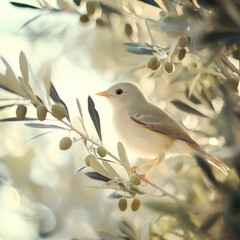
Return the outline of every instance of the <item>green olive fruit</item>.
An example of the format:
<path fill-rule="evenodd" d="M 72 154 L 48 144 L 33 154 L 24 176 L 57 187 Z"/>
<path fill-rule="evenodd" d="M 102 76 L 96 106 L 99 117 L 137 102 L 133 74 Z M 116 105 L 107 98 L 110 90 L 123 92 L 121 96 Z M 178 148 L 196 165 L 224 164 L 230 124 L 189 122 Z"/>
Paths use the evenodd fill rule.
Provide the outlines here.
<path fill-rule="evenodd" d="M 121 211 L 125 211 L 127 208 L 127 199 L 125 198 L 121 198 L 118 203 L 118 206 Z"/>
<path fill-rule="evenodd" d="M 105 157 L 107 154 L 107 150 L 102 146 L 98 146 L 97 148 L 97 152 L 100 157 Z"/>
<path fill-rule="evenodd" d="M 126 23 L 125 28 L 125 33 L 128 37 L 132 36 L 133 32 L 133 29 L 131 25 L 132 24 Z"/>
<path fill-rule="evenodd" d="M 105 27 L 109 26 L 109 24 L 101 18 L 97 18 L 99 19 L 96 19 L 96 25 L 100 27 Z"/>
<path fill-rule="evenodd" d="M 157 57 L 155 56 L 150 57 L 147 61 L 146 66 L 146 67 L 152 70 L 157 70 L 159 68 L 160 64 L 160 63 Z"/>
<path fill-rule="evenodd" d="M 41 121 L 45 120 L 46 118 L 47 113 L 47 109 L 46 106 L 42 105 L 44 104 L 39 104 L 41 105 L 38 105 L 36 109 L 37 109 L 37 118 Z"/>
<path fill-rule="evenodd" d="M 185 48 L 181 48 L 180 50 L 179 48 L 178 54 L 178 58 L 180 61 L 183 60 L 186 54 L 186 49 Z"/>
<path fill-rule="evenodd" d="M 89 16 L 85 14 L 84 14 L 80 16 L 80 21 L 81 23 L 85 23 L 89 22 Z"/>
<path fill-rule="evenodd" d="M 171 73 L 175 70 L 175 67 L 173 63 L 169 62 L 165 62 L 163 66 L 165 72 L 170 74 Z"/>
<path fill-rule="evenodd" d="M 59 103 L 57 103 L 53 105 L 52 108 L 52 115 L 59 120 L 61 120 L 67 116 L 67 112 L 66 108 L 63 104 Z"/>
<path fill-rule="evenodd" d="M 138 198 L 134 198 L 132 202 L 131 207 L 132 211 L 134 211 L 134 212 L 138 210 L 139 209 L 141 204 L 141 200 Z"/>
<path fill-rule="evenodd" d="M 85 162 L 86 166 L 90 166 L 91 165 L 91 161 L 93 160 L 96 160 L 96 157 L 92 154 L 90 154 L 85 157 Z"/>
<path fill-rule="evenodd" d="M 188 37 L 185 35 L 181 35 L 183 36 L 180 36 L 179 40 L 178 45 L 180 48 L 184 48 L 188 46 Z"/>
<path fill-rule="evenodd" d="M 27 112 L 27 107 L 24 105 L 18 105 L 16 111 L 16 116 L 18 120 L 22 120 L 26 118 L 25 117 Z"/>
<path fill-rule="evenodd" d="M 67 137 L 63 137 L 60 141 L 59 143 L 59 147 L 61 150 L 65 150 L 69 149 L 72 145 L 72 141 L 71 138 Z"/>
<path fill-rule="evenodd" d="M 141 184 L 141 180 L 140 177 L 134 174 L 130 176 L 130 182 L 134 185 L 140 185 Z"/>
<path fill-rule="evenodd" d="M 180 170 L 184 167 L 183 166 L 182 162 L 178 162 L 174 167 L 175 172 L 177 172 L 182 171 Z"/>

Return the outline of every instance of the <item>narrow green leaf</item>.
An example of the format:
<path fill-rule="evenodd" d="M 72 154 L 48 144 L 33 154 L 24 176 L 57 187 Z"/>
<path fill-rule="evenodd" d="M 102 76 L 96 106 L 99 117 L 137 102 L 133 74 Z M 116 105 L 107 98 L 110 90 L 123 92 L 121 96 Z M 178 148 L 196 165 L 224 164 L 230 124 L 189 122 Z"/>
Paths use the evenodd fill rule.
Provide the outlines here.
<path fill-rule="evenodd" d="M 185 112 L 199 116 L 203 117 L 208 118 L 207 116 L 195 109 L 185 103 L 180 100 L 174 99 L 176 100 L 174 100 L 170 102 L 179 109 Z"/>
<path fill-rule="evenodd" d="M 109 195 L 110 198 L 119 199 L 123 197 L 124 197 L 124 195 L 119 193 L 114 192 Z"/>
<path fill-rule="evenodd" d="M 45 14 L 43 13 L 40 14 L 32 18 L 26 22 L 20 27 L 23 28 L 29 24 L 33 21 L 39 18 Z"/>
<path fill-rule="evenodd" d="M 203 98 L 211 108 L 211 109 L 215 111 L 215 110 L 210 99 L 209 98 L 207 93 L 204 88 L 202 88 L 201 95 Z"/>
<path fill-rule="evenodd" d="M 79 100 L 76 98 L 77 105 L 80 116 L 83 121 L 82 107 L 81 109 L 81 106 Z"/>
<path fill-rule="evenodd" d="M 198 155 L 195 155 L 195 159 L 197 160 L 197 164 L 201 167 L 202 171 L 206 174 L 208 178 L 214 185 L 215 186 L 217 187 L 221 185 L 221 184 L 215 177 L 211 168 L 207 162 L 204 158 Z"/>
<path fill-rule="evenodd" d="M 16 7 L 24 8 L 37 9 L 41 10 L 41 8 L 34 6 L 22 3 L 15 2 L 11 2 L 9 3 Z"/>
<path fill-rule="evenodd" d="M 2 110 L 6 108 L 8 108 L 16 105 L 14 104 L 10 104 L 8 105 L 0 106 L 0 110 Z"/>
<path fill-rule="evenodd" d="M 59 96 L 56 89 L 52 83 L 51 82 L 50 92 L 50 96 L 55 103 L 60 103 L 64 105 L 66 109 L 67 113 L 67 118 L 70 122 L 70 118 L 68 109 L 65 103 L 64 102 Z"/>
<path fill-rule="evenodd" d="M 111 181 L 109 180 L 112 180 L 96 172 L 87 172 L 86 174 L 88 177 L 93 179 L 96 180 L 107 182 Z"/>
<path fill-rule="evenodd" d="M 161 8 L 156 1 L 152 0 L 138 0 L 140 1 L 155 7 L 160 8 Z"/>
<path fill-rule="evenodd" d="M 0 122 L 4 122 L 19 121 L 34 121 L 39 119 L 37 118 L 27 118 L 27 117 L 21 120 L 20 120 L 15 117 L 12 117 L 8 118 L 0 119 Z"/>
<path fill-rule="evenodd" d="M 19 95 L 19 94 L 11 89 L 0 84 L 0 88 L 4 90 L 14 94 Z"/>
<path fill-rule="evenodd" d="M 102 163 L 105 168 L 112 176 L 112 178 L 114 178 L 121 179 L 121 178 L 117 172 L 115 170 L 109 163 L 108 161 L 104 161 L 103 159 Z"/>
<path fill-rule="evenodd" d="M 134 228 L 133 229 L 133 225 L 132 227 L 131 224 L 124 220 L 123 220 L 119 222 L 118 225 L 121 232 L 129 238 L 127 239 L 137 239 L 137 235 Z"/>
<path fill-rule="evenodd" d="M 79 168 L 73 173 L 75 174 L 79 173 L 81 171 L 87 167 L 88 166 L 84 166 Z"/>
<path fill-rule="evenodd" d="M 6 67 L 6 75 L 0 75 L 0 85 L 7 88 L 8 89 L 13 92 L 17 94 L 26 98 L 28 98 L 28 97 L 24 90 L 18 81 L 13 70 L 6 60 L 2 57 L 1 57 L 3 62 Z"/>
<path fill-rule="evenodd" d="M 89 114 L 92 120 L 98 135 L 100 140 L 101 140 L 102 143 L 102 139 L 101 128 L 99 115 L 96 109 L 95 108 L 95 104 L 91 97 L 89 95 L 88 100 L 88 108 Z"/>
<path fill-rule="evenodd" d="M 103 166 L 96 158 L 92 158 L 94 159 L 91 159 L 90 164 L 92 169 L 96 171 L 98 173 L 102 175 L 107 178 L 112 179 L 112 176 L 111 175 Z"/>
<path fill-rule="evenodd" d="M 201 102 L 194 94 L 190 94 L 190 92 L 189 88 L 186 88 L 185 92 L 185 96 L 192 102 L 196 104 L 201 104 Z"/>
<path fill-rule="evenodd" d="M 55 125 L 50 124 L 52 125 L 37 123 L 26 123 L 25 125 L 29 127 L 35 128 L 48 129 L 59 129 L 68 130 L 68 129 Z"/>
<path fill-rule="evenodd" d="M 45 132 L 32 137 L 25 142 L 29 142 L 30 141 L 38 138 L 50 133 L 55 132 L 55 130 L 50 131 L 46 132 Z"/>
<path fill-rule="evenodd" d="M 28 83 L 29 79 L 29 75 L 28 62 L 26 56 L 23 51 L 21 51 L 20 56 L 19 63 L 20 61 L 20 67 L 24 81 Z"/>
<path fill-rule="evenodd" d="M 127 156 L 126 151 L 122 143 L 120 142 L 118 142 L 117 147 L 120 160 L 124 168 L 126 169 L 127 173 L 131 172 L 130 171 L 130 164 Z"/>

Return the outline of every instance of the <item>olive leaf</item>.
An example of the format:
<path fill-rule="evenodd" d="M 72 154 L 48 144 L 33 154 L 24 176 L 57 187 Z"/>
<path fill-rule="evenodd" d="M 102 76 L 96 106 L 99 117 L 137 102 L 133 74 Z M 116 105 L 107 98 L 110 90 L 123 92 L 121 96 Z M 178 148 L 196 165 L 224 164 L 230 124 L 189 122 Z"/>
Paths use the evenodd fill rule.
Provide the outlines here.
<path fill-rule="evenodd" d="M 107 182 L 108 182 L 112 179 L 109 179 L 109 178 L 102 175 L 97 172 L 88 172 L 86 173 L 85 173 L 88 177 L 93 178 L 91 179 Z"/>
<path fill-rule="evenodd" d="M 112 178 L 115 178 L 120 179 L 121 177 L 120 176 L 115 170 L 109 163 L 108 161 L 102 161 L 102 163 L 105 168 L 112 176 Z"/>
<path fill-rule="evenodd" d="M 76 98 L 77 105 L 80 116 L 83 121 L 82 107 L 81 109 L 81 106 L 79 100 Z"/>
<path fill-rule="evenodd" d="M 26 123 L 25 126 L 36 128 L 47 129 L 58 129 L 69 130 L 67 129 L 56 125 L 50 124 L 49 126 L 49 124 L 33 123 Z"/>
<path fill-rule="evenodd" d="M 122 143 L 120 142 L 118 142 L 117 147 L 120 160 L 123 166 L 129 174 L 130 170 L 130 164 L 127 156 L 126 151 Z"/>
<path fill-rule="evenodd" d="M 16 105 L 14 104 L 7 104 L 9 105 L 0 106 L 0 110 L 2 110 L 6 108 L 8 108 Z"/>
<path fill-rule="evenodd" d="M 153 6 L 159 8 L 161 8 L 156 1 L 152 0 L 138 0 L 140 1 Z"/>
<path fill-rule="evenodd" d="M 15 117 L 12 117 L 8 118 L 0 119 L 0 122 L 4 122 L 19 121 L 33 121 L 37 120 L 38 122 L 38 118 L 30 118 L 26 117 L 23 119 L 19 119 Z"/>
<path fill-rule="evenodd" d="M 111 175 L 103 166 L 96 158 L 92 158 L 91 161 L 91 168 L 97 172 L 98 173 L 109 179 L 112 179 L 112 176 Z"/>
<path fill-rule="evenodd" d="M 127 222 L 128 221 L 123 220 L 119 222 L 118 225 L 121 232 L 127 236 L 127 239 L 137 239 L 137 235 L 133 227 L 134 226 L 129 225 L 131 224 Z"/>
<path fill-rule="evenodd" d="M 192 102 L 196 104 L 201 104 L 201 101 L 193 94 L 191 93 L 190 95 L 190 91 L 188 87 L 187 87 L 185 91 L 185 96 Z"/>
<path fill-rule="evenodd" d="M 124 197 L 124 195 L 116 192 L 114 192 L 110 194 L 109 197 L 112 198 L 119 199 L 123 197 Z"/>
<path fill-rule="evenodd" d="M 6 74 L 5 76 L 1 74 L 0 77 L 0 82 L 1 88 L 6 89 L 4 90 L 8 89 L 8 91 L 15 93 L 23 97 L 28 98 L 27 94 L 25 92 L 19 82 L 15 75 L 14 71 L 13 70 L 6 60 L 2 57 L 2 60 L 4 64 L 6 67 Z"/>
<path fill-rule="evenodd" d="M 207 116 L 195 109 L 185 103 L 180 100 L 174 99 L 176 100 L 172 100 L 171 103 L 179 109 L 185 112 L 199 116 L 203 117 L 208 118 Z"/>
<path fill-rule="evenodd" d="M 41 8 L 34 6 L 22 3 L 15 2 L 11 2 L 9 3 L 16 7 L 25 8 L 36 9 L 41 10 Z"/>
<path fill-rule="evenodd" d="M 95 108 L 95 104 L 91 97 L 89 95 L 88 98 L 88 111 L 94 125 L 100 140 L 101 140 L 102 143 L 102 139 L 101 128 L 99 115 L 96 109 Z"/>
<path fill-rule="evenodd" d="M 20 56 L 19 63 L 20 61 L 20 67 L 24 81 L 27 83 L 29 80 L 29 73 L 28 62 L 26 56 L 23 51 L 21 51 Z"/>
<path fill-rule="evenodd" d="M 77 169 L 76 170 L 74 173 L 74 175 L 78 173 L 87 167 L 88 166 L 84 166 L 82 167 L 81 167 Z"/>

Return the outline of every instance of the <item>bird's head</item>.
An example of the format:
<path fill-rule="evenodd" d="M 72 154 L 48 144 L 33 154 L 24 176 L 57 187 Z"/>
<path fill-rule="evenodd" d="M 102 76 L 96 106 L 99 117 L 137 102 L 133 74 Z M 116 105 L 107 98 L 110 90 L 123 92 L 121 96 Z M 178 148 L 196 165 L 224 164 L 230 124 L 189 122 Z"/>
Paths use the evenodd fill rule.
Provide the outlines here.
<path fill-rule="evenodd" d="M 115 109 L 119 109 L 133 106 L 140 103 L 138 102 L 146 99 L 144 95 L 137 85 L 134 84 L 129 82 L 121 82 L 115 84 L 105 91 L 96 93 L 96 95 L 107 97 L 111 104 Z"/>

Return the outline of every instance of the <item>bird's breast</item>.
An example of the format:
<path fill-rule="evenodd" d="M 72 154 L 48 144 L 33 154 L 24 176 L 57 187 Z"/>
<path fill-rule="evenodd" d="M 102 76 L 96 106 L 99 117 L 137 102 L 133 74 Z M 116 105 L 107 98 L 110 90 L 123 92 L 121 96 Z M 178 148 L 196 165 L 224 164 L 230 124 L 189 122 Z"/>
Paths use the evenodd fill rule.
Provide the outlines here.
<path fill-rule="evenodd" d="M 137 154 L 142 157 L 153 157 L 164 156 L 167 150 L 171 146 L 173 139 L 167 136 L 153 131 L 135 122 L 128 116 L 127 112 L 121 112 L 113 115 L 113 121 L 119 138 L 126 146 Z"/>

